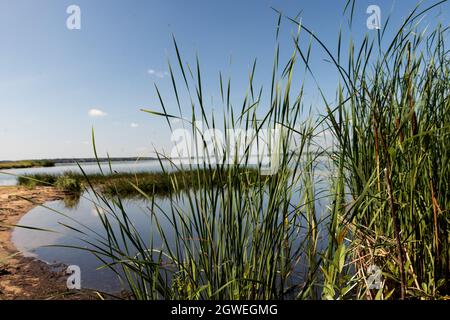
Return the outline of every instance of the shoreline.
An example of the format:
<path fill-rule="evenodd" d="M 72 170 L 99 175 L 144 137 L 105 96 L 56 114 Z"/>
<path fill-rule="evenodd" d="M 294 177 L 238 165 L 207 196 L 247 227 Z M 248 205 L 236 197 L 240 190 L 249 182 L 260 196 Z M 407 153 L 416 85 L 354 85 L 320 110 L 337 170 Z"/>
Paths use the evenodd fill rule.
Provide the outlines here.
<path fill-rule="evenodd" d="M 25 299 L 85 299 L 90 297 L 88 293 L 69 291 L 66 287 L 66 281 L 67 277 L 62 270 L 51 270 L 64 265 L 50 265 L 37 259 L 23 256 L 14 245 L 11 238 L 14 227 L 24 215 L 37 206 L 49 201 L 63 200 L 65 193 L 52 187 L 37 187 L 33 189 L 17 186 L 0 186 L 0 300 Z"/>
<path fill-rule="evenodd" d="M 81 164 L 86 163 L 104 163 L 108 164 L 109 162 L 113 163 L 118 162 L 130 162 L 151 161 L 158 160 L 158 158 L 148 157 L 117 157 L 113 158 L 65 158 L 25 160 L 0 160 L 0 170 L 26 169 L 33 168 L 37 168 L 54 167 L 58 165 L 76 164 L 79 163 Z"/>

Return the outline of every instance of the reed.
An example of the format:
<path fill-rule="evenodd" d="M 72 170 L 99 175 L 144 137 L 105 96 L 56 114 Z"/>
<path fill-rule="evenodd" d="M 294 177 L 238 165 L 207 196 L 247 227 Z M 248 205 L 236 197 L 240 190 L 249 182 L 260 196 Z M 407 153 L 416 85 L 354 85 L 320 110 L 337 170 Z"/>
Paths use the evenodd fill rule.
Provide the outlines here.
<path fill-rule="evenodd" d="M 308 119 L 301 122 L 303 85 L 295 94 L 292 90 L 292 79 L 299 53 L 293 46 L 291 59 L 281 68 L 276 52 L 268 109 L 262 102 L 263 89 L 257 89 L 253 81 L 256 65 L 251 70 L 248 91 L 238 112 L 231 103 L 231 79 L 225 85 L 221 75 L 220 79 L 224 114 L 219 123 L 213 115 L 208 115 L 207 104 L 202 95 L 201 66 L 197 59 L 195 73 L 183 63 L 178 45 L 174 39 L 174 44 L 178 59 L 178 74 L 181 80 L 177 82 L 174 70 L 170 67 L 174 93 L 177 98 L 182 87 L 191 102 L 188 120 L 181 111 L 185 108 L 179 100 L 178 114 L 168 113 L 164 100 L 156 86 L 163 112 L 145 109 L 147 113 L 164 118 L 169 123 L 174 118 L 179 118 L 193 135 L 198 131 L 196 123 L 201 120 L 207 129 L 228 128 L 253 129 L 254 135 L 250 139 L 257 139 L 259 131 L 282 126 L 283 131 L 278 142 L 278 170 L 270 175 L 249 165 L 251 156 L 249 147 L 245 147 L 241 160 L 226 165 L 218 155 L 212 163 L 202 162 L 178 166 L 179 174 L 170 177 L 172 187 L 167 195 L 170 210 L 160 208 L 155 197 L 130 181 L 134 188 L 148 199 L 149 224 L 162 240 L 162 245 L 158 246 L 150 239 L 143 239 L 136 231 L 125 210 L 120 196 L 107 199 L 100 191 L 95 194 L 103 213 L 101 217 L 106 237 L 95 237 L 93 253 L 107 261 L 109 266 L 125 279 L 133 298 L 138 299 L 278 299 L 301 296 L 315 297 L 317 292 L 302 282 L 302 277 L 314 279 L 318 268 L 318 251 L 312 248 L 307 257 L 301 248 L 318 244 L 320 217 L 317 213 L 315 198 L 317 194 L 313 182 L 315 171 L 314 162 L 321 153 L 314 149 L 312 138 L 317 126 Z M 196 189 L 181 193 L 186 181 L 194 178 Z M 167 224 L 176 237 L 169 240 Z M 216 155 L 226 154 L 228 150 L 214 150 Z M 308 261 L 310 268 L 302 270 L 303 261 Z M 164 155 L 158 154 L 159 160 L 168 160 Z M 161 165 L 162 172 L 166 172 L 168 165 Z M 218 187 L 215 176 L 221 183 Z M 225 142 L 229 138 L 225 132 Z M 207 139 L 202 135 L 203 143 Z"/>
<path fill-rule="evenodd" d="M 359 47 L 350 44 L 348 65 L 336 63 L 342 77 L 342 82 L 348 84 L 338 89 L 339 104 L 336 108 L 328 107 L 328 123 L 337 141 L 336 156 L 344 160 L 345 170 L 343 174 L 349 191 L 350 201 L 344 217 L 352 229 L 358 273 L 363 276 L 369 265 L 376 264 L 382 269 L 385 279 L 384 294 L 390 293 L 399 298 L 414 296 L 433 298 L 449 292 L 449 229 L 448 210 L 450 198 L 449 187 L 449 148 L 450 84 L 449 80 L 450 62 L 445 40 L 449 30 L 441 25 L 427 34 L 420 24 L 422 16 L 445 0 L 428 7 L 417 6 L 405 20 L 393 39 L 384 39 L 385 29 L 380 30 L 377 39 L 366 38 Z M 370 298 L 375 298 L 375 293 L 365 289 L 363 294 Z"/>
<path fill-rule="evenodd" d="M 168 208 L 160 206 L 154 193 L 137 180 L 125 178 L 128 186 L 148 200 L 149 226 L 163 242 L 156 244 L 153 237 L 145 239 L 138 233 L 123 205 L 120 188 L 113 187 L 107 196 L 100 189 L 93 189 L 105 235 L 93 234 L 87 239 L 88 249 L 124 280 L 133 299 L 341 299 L 438 298 L 448 295 L 450 246 L 448 210 L 450 199 L 450 139 L 449 57 L 445 41 L 449 28 L 439 26 L 426 36 L 418 23 L 423 16 L 445 0 L 428 7 L 418 5 L 391 39 L 386 39 L 387 23 L 375 38 L 366 37 L 358 47 L 351 40 L 345 64 L 341 58 L 341 33 L 336 55 L 299 20 L 278 15 L 277 42 L 281 21 L 289 21 L 299 28 L 293 38 L 292 55 L 284 64 L 280 62 L 280 45 L 276 47 L 269 92 L 254 82 L 256 60 L 250 72 L 247 94 L 240 105 L 233 104 L 231 80 L 219 75 L 222 111 L 219 117 L 214 116 L 203 94 L 203 77 L 198 57 L 193 67 L 183 61 L 181 51 L 175 39 L 176 65 L 169 64 L 176 106 L 169 108 L 156 85 L 156 92 L 161 104 L 159 111 L 143 109 L 147 114 L 163 118 L 172 130 L 172 119 L 179 119 L 194 137 L 198 132 L 197 121 L 203 122 L 207 129 L 234 128 L 252 129 L 256 137 L 263 129 L 283 128 L 276 157 L 278 168 L 270 176 L 250 167 L 250 149 L 245 147 L 244 161 L 225 165 L 219 160 L 228 150 L 215 150 L 215 161 L 176 166 L 173 162 L 170 169 L 178 169 L 177 174 L 169 174 L 162 160 L 171 160 L 163 154 L 158 155 L 165 180 Z M 317 119 L 303 103 L 305 79 L 315 72 L 310 65 L 312 43 L 317 44 L 329 57 L 340 76 L 336 104 L 332 104 L 322 95 L 327 114 Z M 334 145 L 329 151 L 317 146 L 317 134 L 322 130 L 333 133 Z M 383 272 L 379 289 L 371 287 L 375 267 Z M 111 179 L 110 175 L 103 173 L 95 177 L 84 175 L 86 185 L 93 185 L 97 179 Z M 311 44 L 304 50 L 300 44 L 300 38 L 308 37 Z M 293 81 L 294 74 L 302 78 L 299 85 Z M 356 4 L 348 1 L 346 11 Z M 200 142 L 207 144 L 203 134 Z"/>

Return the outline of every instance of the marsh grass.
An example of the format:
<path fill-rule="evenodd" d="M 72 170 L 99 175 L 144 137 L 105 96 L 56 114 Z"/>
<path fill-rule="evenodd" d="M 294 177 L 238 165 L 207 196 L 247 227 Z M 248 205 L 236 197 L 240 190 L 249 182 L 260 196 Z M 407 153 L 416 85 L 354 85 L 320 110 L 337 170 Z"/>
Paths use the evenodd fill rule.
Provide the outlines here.
<path fill-rule="evenodd" d="M 328 108 L 328 123 L 339 144 L 335 155 L 343 160 L 345 168 L 342 174 L 351 196 L 350 210 L 346 210 L 345 218 L 352 226 L 358 271 L 361 276 L 368 277 L 365 271 L 370 264 L 380 265 L 386 278 L 385 293 L 392 292 L 397 299 L 409 296 L 434 297 L 449 293 L 450 247 L 448 210 L 450 198 L 449 188 L 450 170 L 449 160 L 450 74 L 450 62 L 445 40 L 448 36 L 448 27 L 437 24 L 436 29 L 426 33 L 421 28 L 420 19 L 444 0 L 424 9 L 419 4 L 406 19 L 391 41 L 384 39 L 385 29 L 379 31 L 377 39 L 371 41 L 367 37 L 359 47 L 350 44 L 348 65 L 335 64 L 341 71 L 342 81 L 347 83 L 338 90 L 339 103 L 337 109 Z M 373 292 L 366 291 L 368 298 L 374 298 Z"/>
<path fill-rule="evenodd" d="M 52 167 L 56 164 L 53 161 L 49 160 L 22 160 L 20 161 L 4 161 L 0 162 L 0 170 L 13 169 L 27 168 L 38 167 Z"/>
<path fill-rule="evenodd" d="M 90 251 L 121 277 L 134 299 L 379 299 L 415 297 L 438 298 L 448 293 L 449 270 L 450 142 L 449 56 L 445 44 L 448 28 L 438 26 L 426 36 L 420 29 L 419 19 L 443 1 L 425 9 L 418 5 L 391 39 L 385 39 L 386 29 L 380 30 L 374 39 L 366 37 L 358 48 L 351 40 L 346 63 L 341 60 L 341 33 L 337 54 L 333 54 L 318 37 L 298 20 L 278 15 L 277 40 L 281 21 L 289 21 L 299 28 L 293 38 L 292 56 L 281 65 L 278 44 L 275 54 L 269 94 L 254 82 L 256 61 L 251 69 L 247 93 L 240 106 L 232 105 L 231 79 L 219 76 L 223 113 L 218 118 L 210 114 L 207 100 L 203 95 L 202 73 L 198 57 L 193 67 L 183 61 L 181 52 L 175 38 L 176 68 L 169 66 L 176 106 L 169 109 L 157 86 L 156 91 L 161 104 L 161 111 L 142 109 L 147 113 L 166 120 L 171 130 L 172 119 L 178 119 L 193 135 L 197 134 L 196 121 L 201 120 L 208 129 L 225 128 L 252 128 L 256 134 L 261 130 L 281 125 L 284 129 L 277 154 L 278 170 L 268 177 L 257 170 L 248 176 L 248 161 L 233 164 L 226 169 L 218 159 L 228 150 L 217 150 L 215 162 L 176 167 L 180 172 L 174 175 L 161 176 L 169 205 L 161 208 L 153 191 L 157 184 L 146 184 L 129 177 L 123 178 L 131 188 L 148 201 L 149 228 L 163 240 L 155 244 L 153 237 L 145 239 L 138 233 L 122 202 L 121 184 L 108 189 L 113 198 L 93 188 L 105 234 L 91 234 L 86 240 Z M 337 87 L 337 102 L 334 106 L 322 95 L 327 114 L 316 121 L 303 104 L 304 82 L 293 86 L 293 75 L 315 75 L 310 65 L 312 45 L 302 49 L 300 35 L 317 44 L 325 52 L 341 77 L 341 82 Z M 330 160 L 327 188 L 318 188 L 318 166 L 322 155 Z M 314 142 L 320 129 L 333 132 L 334 144 L 332 150 L 323 150 Z M 377 265 L 383 272 L 382 286 L 377 290 L 370 289 L 370 265 Z M 95 184 L 95 180 L 112 179 L 107 173 L 96 176 L 84 175 L 86 185 Z M 186 185 L 197 186 L 193 192 L 180 193 Z M 348 1 L 346 10 L 354 11 L 355 2 Z M 164 175 L 167 169 L 162 163 L 168 157 L 159 154 Z M 250 156 L 248 148 L 244 158 L 248 160 Z"/>
<path fill-rule="evenodd" d="M 238 128 L 253 129 L 253 137 L 259 145 L 258 134 L 262 129 L 272 129 L 281 124 L 284 130 L 276 144 L 280 147 L 272 156 L 276 158 L 277 170 L 269 177 L 261 170 L 251 169 L 249 141 L 245 141 L 244 154 L 239 161 L 225 165 L 220 159 L 228 150 L 214 150 L 215 160 L 172 167 L 180 173 L 170 177 L 172 187 L 167 195 L 168 209 L 160 207 L 154 195 L 145 191 L 131 179 L 129 183 L 148 200 L 149 226 L 162 240 L 162 244 L 155 244 L 152 239 L 142 239 L 124 208 L 118 188 L 115 197 L 109 198 L 94 188 L 95 196 L 103 214 L 99 215 L 107 235 L 90 239 L 91 251 L 124 279 L 134 299 L 282 299 L 288 297 L 318 297 L 318 290 L 312 290 L 320 264 L 317 250 L 321 220 L 316 208 L 317 193 L 313 183 L 316 159 L 319 155 L 311 139 L 318 126 L 309 120 L 301 121 L 303 86 L 294 94 L 291 83 L 299 52 L 293 47 L 291 59 L 281 68 L 277 53 L 274 62 L 269 110 L 262 106 L 262 88 L 257 90 L 252 78 L 257 66 L 252 68 L 247 95 L 237 113 L 231 102 L 231 79 L 226 83 L 220 78 L 224 116 L 218 121 L 213 115 L 209 116 L 204 98 L 200 64 L 198 58 L 194 70 L 182 62 L 178 45 L 174 39 L 180 83 L 175 80 L 174 68 L 170 67 L 174 93 L 178 98 L 181 87 L 191 102 L 189 121 L 183 116 L 181 103 L 178 99 L 178 114 L 168 113 L 162 96 L 156 86 L 163 112 L 143 109 L 148 113 L 165 119 L 171 127 L 170 119 L 179 119 L 194 137 L 197 132 L 196 121 L 202 121 L 207 129 L 226 128 Z M 186 182 L 194 179 L 195 190 L 178 196 Z M 302 278 L 308 278 L 312 285 L 305 285 Z M 158 154 L 159 160 L 170 160 L 164 155 Z M 89 184 L 97 178 L 86 177 Z M 160 165 L 164 174 L 168 165 Z M 176 234 L 175 238 L 167 238 L 170 233 Z M 310 248 L 307 256 L 302 248 Z M 309 267 L 301 271 L 305 261 Z M 202 143 L 206 144 L 206 138 L 202 135 Z M 170 232 L 164 228 L 168 223 Z"/>
<path fill-rule="evenodd" d="M 221 173 L 208 170 L 200 171 L 189 171 L 155 172 L 121 173 L 112 172 L 106 173 L 90 174 L 70 172 L 62 174 L 33 174 L 18 176 L 18 185 L 33 188 L 37 186 L 53 186 L 60 190 L 70 193 L 78 193 L 90 187 L 94 188 L 100 192 L 109 196 L 118 195 L 128 198 L 133 197 L 143 197 L 142 193 L 149 195 L 166 195 L 183 190 L 196 189 L 208 181 L 212 183 L 215 187 L 221 187 L 225 182 L 224 177 L 227 177 L 226 167 Z M 241 170 L 239 174 L 246 175 L 249 183 L 256 181 L 256 169 L 249 168 L 246 170 Z"/>

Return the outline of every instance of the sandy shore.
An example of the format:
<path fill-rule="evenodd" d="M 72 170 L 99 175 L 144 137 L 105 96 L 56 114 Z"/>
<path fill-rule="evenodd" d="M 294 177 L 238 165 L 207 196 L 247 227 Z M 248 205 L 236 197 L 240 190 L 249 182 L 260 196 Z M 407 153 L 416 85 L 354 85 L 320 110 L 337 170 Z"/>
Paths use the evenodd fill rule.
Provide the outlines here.
<path fill-rule="evenodd" d="M 66 282 L 67 276 L 61 271 L 54 271 L 55 268 L 35 259 L 23 257 L 16 249 L 11 241 L 11 236 L 14 225 L 18 223 L 21 217 L 36 206 L 45 202 L 63 199 L 64 193 L 57 190 L 51 187 L 38 187 L 32 190 L 21 187 L 0 187 L 0 300 L 5 299 L 80 299 L 87 298 L 86 294 L 69 292 L 66 287 Z"/>

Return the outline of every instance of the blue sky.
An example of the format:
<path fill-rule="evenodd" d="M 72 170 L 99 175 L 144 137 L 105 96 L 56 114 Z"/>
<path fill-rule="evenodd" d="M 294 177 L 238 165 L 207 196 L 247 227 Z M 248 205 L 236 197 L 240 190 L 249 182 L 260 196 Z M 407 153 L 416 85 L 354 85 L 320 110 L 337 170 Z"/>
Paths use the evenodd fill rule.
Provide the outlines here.
<path fill-rule="evenodd" d="M 0 159 L 30 159 L 64 157 L 89 157 L 93 155 L 90 142 L 91 128 L 95 128 L 98 149 L 103 156 L 107 151 L 112 156 L 151 156 L 153 148 L 170 150 L 170 133 L 165 122 L 140 111 L 141 107 L 159 110 L 159 102 L 153 87 L 157 83 L 170 108 L 175 107 L 167 63 L 169 59 L 176 64 L 171 35 L 176 37 L 185 61 L 195 64 L 195 54 L 200 56 L 205 93 L 213 102 L 218 100 L 218 71 L 232 77 L 233 98 L 237 104 L 246 92 L 248 76 L 254 59 L 258 59 L 256 82 L 266 86 L 270 80 L 275 42 L 275 30 L 277 18 L 272 6 L 293 17 L 302 9 L 302 21 L 332 48 L 336 47 L 338 29 L 347 30 L 347 19 L 341 15 L 345 1 L 315 0 L 261 0 L 231 1 L 93 0 L 0 0 Z M 392 13 L 394 29 L 414 6 L 415 1 L 357 0 L 352 36 L 356 42 L 369 31 L 366 27 L 366 7 L 372 3 L 381 7 L 382 19 Z M 319 50 L 315 50 L 313 65 L 323 88 L 332 96 L 336 83 L 330 64 L 323 60 L 326 56 Z M 287 21 L 283 21 L 280 36 L 282 59 L 292 54 L 291 34 L 296 28 Z M 81 30 L 66 29 L 66 8 L 74 3 L 81 8 Z M 321 106 L 312 84 L 305 98 L 319 113 Z M 445 23 L 449 21 L 449 2 L 442 6 L 439 19 Z M 427 16 L 430 21 L 435 21 L 439 9 Z"/>

